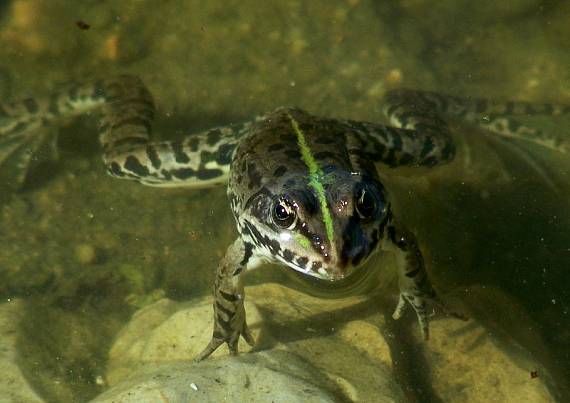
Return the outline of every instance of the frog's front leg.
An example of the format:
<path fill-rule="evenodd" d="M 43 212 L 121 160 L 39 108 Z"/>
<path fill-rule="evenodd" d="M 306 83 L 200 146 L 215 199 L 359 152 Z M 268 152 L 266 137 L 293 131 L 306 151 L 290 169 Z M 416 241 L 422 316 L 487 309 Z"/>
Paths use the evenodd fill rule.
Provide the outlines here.
<path fill-rule="evenodd" d="M 244 302 L 245 295 L 242 276 L 252 255 L 252 246 L 238 238 L 227 250 L 218 267 L 213 289 L 214 297 L 214 327 L 212 337 L 207 347 L 196 357 L 196 361 L 200 361 L 208 357 L 222 344 L 227 343 L 231 354 L 235 355 L 238 351 L 238 342 L 241 335 L 249 345 L 254 345 L 254 340 L 247 326 Z"/>
<path fill-rule="evenodd" d="M 399 286 L 400 292 L 398 304 L 393 314 L 393 318 L 397 320 L 402 316 L 407 304 L 411 305 L 417 316 L 422 335 L 426 341 L 429 337 L 429 320 L 427 311 L 428 303 L 442 311 L 446 314 L 451 315 L 463 320 L 467 320 L 463 315 L 450 311 L 439 298 L 436 293 L 430 282 L 425 269 L 424 260 L 416 239 L 415 235 L 401 224 L 395 221 L 387 227 L 387 238 L 388 242 L 384 248 L 395 253 L 397 258 Z"/>

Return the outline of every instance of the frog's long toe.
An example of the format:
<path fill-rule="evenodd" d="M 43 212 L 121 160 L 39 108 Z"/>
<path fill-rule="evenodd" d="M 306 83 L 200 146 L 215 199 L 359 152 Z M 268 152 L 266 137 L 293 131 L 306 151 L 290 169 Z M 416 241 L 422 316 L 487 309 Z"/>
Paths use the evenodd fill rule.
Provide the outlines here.
<path fill-rule="evenodd" d="M 231 355 L 238 355 L 238 343 L 241 335 L 250 346 L 255 345 L 255 340 L 245 323 L 244 325 L 242 331 L 235 331 L 231 333 L 225 338 L 217 332 L 214 332 L 210 341 L 206 348 L 194 359 L 197 362 L 204 360 L 217 350 L 222 344 L 227 343 Z"/>
<path fill-rule="evenodd" d="M 449 307 L 435 295 L 429 298 L 420 296 L 406 295 L 402 293 L 392 316 L 394 320 L 400 319 L 405 311 L 408 304 L 412 306 L 416 314 L 420 328 L 421 333 L 424 340 L 429 340 L 429 318 L 434 315 L 428 315 L 428 303 L 442 313 L 447 316 L 453 317 L 467 322 L 468 317 L 464 314 Z"/>
<path fill-rule="evenodd" d="M 216 349 L 224 343 L 224 341 L 215 337 L 212 337 L 207 347 L 199 354 L 194 359 L 195 362 L 199 362 L 205 359 L 211 355 Z"/>

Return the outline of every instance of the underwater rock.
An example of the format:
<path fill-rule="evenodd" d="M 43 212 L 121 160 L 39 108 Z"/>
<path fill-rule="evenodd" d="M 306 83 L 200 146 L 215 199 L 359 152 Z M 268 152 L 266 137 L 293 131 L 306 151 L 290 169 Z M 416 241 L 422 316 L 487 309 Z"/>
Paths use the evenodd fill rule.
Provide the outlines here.
<path fill-rule="evenodd" d="M 76 260 L 81 264 L 86 265 L 94 264 L 98 258 L 96 249 L 93 245 L 86 243 L 81 243 L 75 247 L 74 252 Z"/>
<path fill-rule="evenodd" d="M 213 314 L 211 298 L 204 298 L 200 300 L 179 303 L 168 299 L 162 299 L 138 311 L 127 325 L 119 334 L 109 354 L 106 380 L 110 386 L 122 380 L 139 367 L 145 366 L 149 363 L 172 361 L 192 361 L 208 343 L 212 334 L 213 322 Z M 247 301 L 245 305 L 248 323 L 253 335 L 256 339 L 260 338 L 260 323 L 261 319 L 255 305 Z M 212 358 L 229 355 L 226 347 L 222 346 L 212 354 Z M 252 349 L 241 339 L 239 346 L 241 352 L 247 352 Z"/>
<path fill-rule="evenodd" d="M 154 389 L 169 397 L 192 397 L 191 393 L 207 390 L 206 395 L 196 395 L 197 400 L 206 399 L 219 401 L 241 391 L 234 400 L 279 399 L 282 395 L 293 401 L 317 396 L 325 401 L 333 396 L 335 400 L 389 402 L 405 401 L 402 389 L 394 373 L 392 351 L 405 350 L 399 361 L 408 360 L 415 366 L 424 367 L 415 374 L 443 401 L 513 401 L 554 402 L 546 386 L 548 374 L 521 349 L 515 353 L 503 349 L 475 319 L 465 322 L 449 318 L 437 318 L 432 321 L 430 341 L 420 341 L 416 323 L 409 329 L 418 349 L 404 343 L 398 349 L 389 338 L 383 337 L 390 327 L 384 321 L 382 301 L 364 297 L 349 297 L 336 300 L 318 298 L 275 284 L 265 284 L 246 287 L 248 323 L 257 341 L 254 351 L 241 340 L 239 357 L 230 357 L 225 346 L 214 352 L 216 358 L 195 364 L 190 362 L 207 344 L 211 335 L 212 319 L 211 297 L 183 303 L 163 299 L 139 311 L 119 335 L 110 353 L 107 380 L 112 390 L 105 393 L 101 399 L 123 399 L 127 392 L 141 398 Z M 422 386 L 410 380 L 406 387 L 416 390 L 411 394 L 421 394 Z M 288 359 L 296 369 L 284 371 L 270 363 L 279 362 L 287 368 Z M 303 388 L 290 395 L 291 387 L 280 389 L 290 384 Z M 187 388 L 193 381 L 199 391 Z M 250 380 L 248 389 L 243 386 L 247 376 Z M 538 370 L 538 378 L 532 375 Z"/>
<path fill-rule="evenodd" d="M 255 361 L 255 371 L 249 369 L 243 370 L 264 373 L 263 377 L 275 377 L 274 388 L 257 397 L 264 402 L 269 398 L 279 401 L 282 392 L 290 399 L 309 399 L 310 395 L 303 394 L 308 390 L 326 400 L 331 396 L 337 396 L 332 400 L 365 401 L 372 399 L 377 402 L 404 402 L 403 393 L 392 372 L 389 347 L 377 327 L 361 319 L 377 309 L 363 310 L 361 305 L 367 298 L 355 297 L 332 300 L 321 299 L 275 284 L 246 287 L 246 309 L 249 325 L 257 342 L 254 351 L 263 349 L 263 353 L 246 353 L 252 349 L 240 340 L 240 356 L 230 357 L 224 345 L 213 354 L 220 359 L 209 359 L 195 365 L 189 362 L 206 346 L 210 338 L 213 319 L 210 297 L 183 303 L 179 303 L 164 299 L 142 309 L 120 333 L 109 355 L 107 382 L 116 393 L 122 393 L 128 389 L 133 393 L 146 385 L 145 380 L 156 369 L 163 377 L 170 376 L 167 362 L 175 362 L 191 375 L 198 374 L 205 376 L 199 380 L 211 390 L 220 390 L 206 397 L 219 402 L 225 389 L 217 384 L 211 387 L 210 368 L 225 366 L 229 371 Z M 226 384 L 243 384 L 237 374 L 226 375 L 220 370 L 215 378 Z M 301 388 L 292 395 L 290 383 L 295 383 L 308 374 L 309 387 L 304 392 Z M 256 385 L 251 374 L 251 386 L 247 393 L 265 388 L 265 379 Z M 310 366 L 310 372 L 286 370 L 289 360 L 295 368 Z M 185 378 L 187 393 L 189 383 L 194 382 L 200 388 L 198 381 Z M 254 399 L 254 395 L 245 395 L 236 400 Z M 283 367 L 272 367 L 269 362 L 280 362 Z M 300 365 L 298 357 L 302 357 L 306 364 Z M 115 400 L 123 395 L 113 394 Z"/>
<path fill-rule="evenodd" d="M 16 348 L 18 335 L 17 330 L 17 325 L 20 319 L 22 306 L 22 302 L 18 300 L 12 300 L 12 301 L 0 304 L 0 401 L 5 402 L 25 402 L 29 403 L 44 402 L 35 392 L 29 384 L 19 367 L 18 362 L 18 354 Z"/>
<path fill-rule="evenodd" d="M 214 359 L 198 363 L 189 362 L 149 363 L 124 381 L 110 389 L 92 401 L 93 403 L 116 402 L 128 403 L 157 401 L 204 402 L 300 402 L 338 402 L 338 397 L 334 392 L 330 392 L 317 384 L 328 382 L 323 376 L 319 376 L 318 371 L 294 354 L 283 351 L 273 351 L 269 353 L 262 352 L 242 355 L 231 359 Z"/>

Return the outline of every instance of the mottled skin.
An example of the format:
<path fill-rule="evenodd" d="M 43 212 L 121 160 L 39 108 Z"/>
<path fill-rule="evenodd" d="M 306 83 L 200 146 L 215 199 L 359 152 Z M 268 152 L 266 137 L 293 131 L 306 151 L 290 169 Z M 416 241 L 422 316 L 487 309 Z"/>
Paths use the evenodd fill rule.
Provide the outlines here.
<path fill-rule="evenodd" d="M 59 119 L 94 111 L 102 114 L 99 136 L 103 149 L 103 159 L 110 175 L 152 186 L 170 186 L 205 187 L 228 182 L 228 195 L 239 234 L 219 264 L 214 283 L 214 330 L 210 343 L 196 359 L 202 360 L 226 342 L 232 354 L 237 353 L 240 335 L 251 345 L 254 341 L 247 327 L 244 300 L 243 273 L 265 261 L 283 264 L 301 273 L 328 281 L 337 281 L 362 268 L 364 263 L 376 250 L 383 249 L 395 253 L 398 261 L 400 298 L 393 316 L 399 318 L 408 304 L 415 310 L 424 338 L 429 334 L 427 309 L 428 303 L 450 314 L 437 296 L 428 279 L 421 251 L 414 235 L 401 224 L 392 212 L 389 192 L 380 181 L 376 167 L 433 166 L 453 160 L 455 147 L 448 133 L 447 117 L 459 118 L 487 129 L 502 139 L 519 139 L 561 152 L 568 151 L 565 139 L 520 125 L 511 116 L 540 114 L 557 115 L 570 112 L 570 106 L 550 104 L 537 105 L 521 102 L 496 102 L 447 96 L 429 92 L 398 90 L 386 94 L 384 111 L 391 125 L 317 117 L 295 108 L 279 108 L 255 120 L 237 125 L 216 128 L 174 141 L 152 141 L 151 134 L 154 106 L 150 93 L 137 77 L 122 76 L 114 79 L 73 86 L 45 98 L 0 104 L 0 173 L 9 178 L 3 185 L 15 187 L 22 183 L 35 149 L 53 139 L 48 128 Z"/>

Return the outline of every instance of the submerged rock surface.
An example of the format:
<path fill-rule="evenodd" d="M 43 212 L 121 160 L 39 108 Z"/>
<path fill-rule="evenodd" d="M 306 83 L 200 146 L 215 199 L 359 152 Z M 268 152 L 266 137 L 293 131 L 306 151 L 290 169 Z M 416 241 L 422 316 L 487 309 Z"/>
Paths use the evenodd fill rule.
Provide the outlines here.
<path fill-rule="evenodd" d="M 404 390 L 428 388 L 424 395 L 455 402 L 519 402 L 529 398 L 534 402 L 555 402 L 546 386 L 546 374 L 541 368 L 541 378 L 531 378 L 530 372 L 539 365 L 521 350 L 516 353 L 505 351 L 488 332 L 475 320 L 464 322 L 452 319 L 437 319 L 432 322 L 432 338 L 427 342 L 419 340 L 416 325 L 398 324 L 402 329 L 396 329 L 372 310 L 363 312 L 362 304 L 375 305 L 378 301 L 355 297 L 338 300 L 322 300 L 276 284 L 265 284 L 246 288 L 248 321 L 258 343 L 252 351 L 244 341 L 240 343 L 242 354 L 236 357 L 229 356 L 225 345 L 215 352 L 215 357 L 199 363 L 191 361 L 209 341 L 212 322 L 211 301 L 209 297 L 182 303 L 164 299 L 139 311 L 119 335 L 110 353 L 107 381 L 111 388 L 95 401 L 128 401 L 133 396 L 150 398 L 160 391 L 164 396 L 180 398 L 194 396 L 199 401 L 237 401 L 332 401 L 406 402 Z"/>

